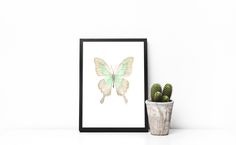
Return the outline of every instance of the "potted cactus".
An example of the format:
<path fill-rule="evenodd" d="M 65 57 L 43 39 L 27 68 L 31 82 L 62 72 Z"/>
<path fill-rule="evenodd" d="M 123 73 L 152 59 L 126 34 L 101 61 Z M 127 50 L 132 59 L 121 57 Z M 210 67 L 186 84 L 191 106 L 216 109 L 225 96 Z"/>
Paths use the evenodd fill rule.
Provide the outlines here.
<path fill-rule="evenodd" d="M 173 105 L 174 102 L 170 99 L 172 94 L 172 85 L 170 84 L 166 84 L 163 89 L 163 91 L 161 85 L 156 83 L 157 84 L 153 84 L 151 88 L 151 100 L 146 100 L 146 103 L 148 115 L 149 125 L 151 134 L 156 135 L 168 135 L 170 126 L 171 117 Z"/>

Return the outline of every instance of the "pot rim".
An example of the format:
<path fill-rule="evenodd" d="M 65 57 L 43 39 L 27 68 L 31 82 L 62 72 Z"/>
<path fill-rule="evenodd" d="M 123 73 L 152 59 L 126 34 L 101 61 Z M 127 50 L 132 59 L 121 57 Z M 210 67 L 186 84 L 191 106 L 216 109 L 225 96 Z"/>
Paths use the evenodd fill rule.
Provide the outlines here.
<path fill-rule="evenodd" d="M 174 102 L 175 101 L 171 100 L 168 102 L 153 102 L 150 100 L 146 100 L 145 103 L 148 104 L 155 104 L 162 105 L 173 104 Z"/>

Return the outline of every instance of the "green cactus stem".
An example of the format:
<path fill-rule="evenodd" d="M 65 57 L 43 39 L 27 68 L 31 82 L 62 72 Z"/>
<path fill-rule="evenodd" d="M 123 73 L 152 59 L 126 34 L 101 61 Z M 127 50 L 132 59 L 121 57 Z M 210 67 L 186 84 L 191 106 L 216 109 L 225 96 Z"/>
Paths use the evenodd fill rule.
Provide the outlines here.
<path fill-rule="evenodd" d="M 162 97 L 162 96 L 161 92 L 156 92 L 152 98 L 153 103 L 154 102 L 158 102 L 161 101 Z"/>
<path fill-rule="evenodd" d="M 151 97 L 154 97 L 154 95 L 157 91 L 158 92 L 162 93 L 162 89 L 160 84 L 156 83 L 157 84 L 153 84 L 151 88 Z"/>
<path fill-rule="evenodd" d="M 169 97 L 170 100 L 172 93 L 172 85 L 170 84 L 166 84 L 164 87 L 162 94 L 164 97 L 165 95 Z"/>
<path fill-rule="evenodd" d="M 170 100 L 168 96 L 167 95 L 163 95 L 165 96 L 162 96 L 162 100 L 160 101 L 165 102 L 169 102 Z"/>

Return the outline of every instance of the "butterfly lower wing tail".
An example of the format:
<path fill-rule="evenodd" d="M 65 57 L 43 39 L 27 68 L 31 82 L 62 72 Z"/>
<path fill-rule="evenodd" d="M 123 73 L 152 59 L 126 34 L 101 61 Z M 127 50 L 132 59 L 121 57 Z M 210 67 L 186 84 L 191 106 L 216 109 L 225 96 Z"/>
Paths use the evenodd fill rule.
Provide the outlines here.
<path fill-rule="evenodd" d="M 126 96 L 123 96 L 124 100 L 127 105 L 128 102 L 128 98 L 127 100 Z"/>
<path fill-rule="evenodd" d="M 98 87 L 103 94 L 103 96 L 101 100 L 100 101 L 101 104 L 103 104 L 106 96 L 107 96 L 111 95 L 112 83 L 110 79 L 103 79 L 99 81 L 98 86 Z"/>
<path fill-rule="evenodd" d="M 100 101 L 101 104 L 103 104 L 106 96 L 103 96 L 101 100 Z"/>
<path fill-rule="evenodd" d="M 125 101 L 126 104 L 128 101 L 128 100 L 125 95 L 125 94 L 127 91 L 129 87 L 129 82 L 125 79 L 117 79 L 116 82 L 116 89 L 117 95 L 122 96 L 123 96 L 123 97 Z"/>

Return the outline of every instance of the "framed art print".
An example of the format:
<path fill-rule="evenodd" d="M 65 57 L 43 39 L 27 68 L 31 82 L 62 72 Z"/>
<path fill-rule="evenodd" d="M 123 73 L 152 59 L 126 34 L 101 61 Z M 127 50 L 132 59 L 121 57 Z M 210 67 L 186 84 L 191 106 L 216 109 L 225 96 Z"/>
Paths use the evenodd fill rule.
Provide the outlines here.
<path fill-rule="evenodd" d="M 80 39 L 80 93 L 79 130 L 82 132 L 148 132 L 148 126 L 145 102 L 147 98 L 147 40 L 145 39 Z"/>

